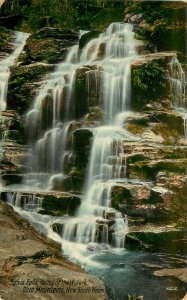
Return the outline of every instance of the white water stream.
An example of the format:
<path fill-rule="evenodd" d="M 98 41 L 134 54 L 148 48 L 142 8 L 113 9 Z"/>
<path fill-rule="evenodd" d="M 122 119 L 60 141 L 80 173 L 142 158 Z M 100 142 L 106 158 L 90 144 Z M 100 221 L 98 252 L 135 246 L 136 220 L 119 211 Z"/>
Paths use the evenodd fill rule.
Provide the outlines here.
<path fill-rule="evenodd" d="M 141 42 L 134 39 L 133 25 L 121 23 L 112 23 L 99 37 L 92 40 L 85 46 L 81 52 L 77 46 L 73 46 L 70 50 L 65 61 L 59 65 L 56 69 L 43 84 L 26 118 L 27 126 L 31 140 L 37 140 L 36 145 L 33 149 L 33 159 L 31 163 L 32 172 L 25 177 L 25 184 L 28 186 L 38 186 L 38 188 L 49 188 L 54 180 L 63 181 L 64 175 L 64 160 L 66 156 L 71 154 L 67 146 L 67 142 L 70 125 L 73 120 L 70 111 L 72 103 L 72 97 L 77 71 L 84 66 L 93 66 L 102 73 L 102 98 L 104 111 L 107 125 L 93 129 L 94 137 L 89 162 L 87 181 L 85 184 L 85 191 L 82 203 L 75 218 L 69 218 L 64 222 L 62 219 L 62 239 L 71 242 L 82 244 L 94 243 L 109 244 L 115 247 L 124 247 L 124 238 L 128 228 L 126 218 L 114 209 L 111 208 L 111 196 L 112 188 L 120 178 L 125 178 L 126 170 L 126 162 L 122 159 L 123 145 L 124 140 L 133 140 L 136 138 L 123 129 L 123 123 L 130 107 L 131 68 L 130 67 L 131 61 L 138 57 L 136 49 Z"/>
<path fill-rule="evenodd" d="M 25 45 L 26 41 L 29 36 L 29 34 L 21 32 L 16 32 L 15 38 L 12 43 L 12 44 L 14 51 L 4 59 L 0 60 L 0 111 L 2 111 L 6 109 L 7 92 L 8 88 L 8 82 L 10 74 L 10 67 L 13 66 L 20 53 L 21 53 Z"/>

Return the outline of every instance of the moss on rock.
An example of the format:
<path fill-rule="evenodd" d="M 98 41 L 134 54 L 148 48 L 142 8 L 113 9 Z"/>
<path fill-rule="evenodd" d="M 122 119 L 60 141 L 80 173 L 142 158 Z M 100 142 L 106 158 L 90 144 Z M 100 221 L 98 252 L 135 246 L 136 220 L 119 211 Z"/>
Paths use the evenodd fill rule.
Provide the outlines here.
<path fill-rule="evenodd" d="M 78 33 L 72 30 L 59 28 L 45 27 L 30 36 L 25 47 L 26 55 L 26 60 L 30 60 L 32 62 L 56 63 L 58 63 L 64 60 L 66 56 L 67 52 L 69 48 L 77 43 L 78 39 Z"/>
<path fill-rule="evenodd" d="M 23 66 L 14 67 L 11 69 L 11 73 L 9 81 L 9 86 L 7 98 L 7 105 L 8 109 L 16 109 L 16 111 L 22 114 L 30 107 L 31 107 L 32 103 L 39 85 L 38 81 L 40 82 L 46 75 L 49 72 L 53 71 L 55 66 L 53 65 L 39 63 Z"/>
<path fill-rule="evenodd" d="M 128 166 L 129 170 L 128 171 L 130 178 L 138 178 L 135 176 L 137 176 L 143 179 L 143 178 L 147 178 L 152 179 L 154 180 L 158 172 L 162 171 L 166 171 L 173 172 L 180 174 L 185 174 L 186 171 L 187 159 L 185 158 L 181 159 L 162 159 L 154 161 L 155 160 L 149 160 L 139 161 L 135 163 Z"/>

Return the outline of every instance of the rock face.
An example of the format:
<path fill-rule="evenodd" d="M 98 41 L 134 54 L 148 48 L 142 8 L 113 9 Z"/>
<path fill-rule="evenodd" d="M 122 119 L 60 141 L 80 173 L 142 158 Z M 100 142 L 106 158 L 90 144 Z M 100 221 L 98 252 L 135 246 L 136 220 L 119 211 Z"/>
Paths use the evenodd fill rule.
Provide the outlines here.
<path fill-rule="evenodd" d="M 0 221 L 1 225 L 0 232 L 0 242 L 1 246 L 0 257 L 0 294 L 3 299 L 7 300 L 11 298 L 16 300 L 21 299 L 49 299 L 53 299 L 55 292 L 55 299 L 83 299 L 87 299 L 86 289 L 90 289 L 89 298 L 95 300 L 100 300 L 105 299 L 105 292 L 102 283 L 97 279 L 87 274 L 80 268 L 66 260 L 61 254 L 61 245 L 47 238 L 34 229 L 27 221 L 14 212 L 13 208 L 5 203 L 0 202 Z"/>
<path fill-rule="evenodd" d="M 11 68 L 11 75 L 9 81 L 9 88 L 8 92 L 7 105 L 9 109 L 14 109 L 21 114 L 28 110 L 29 107 L 31 107 L 34 98 L 36 94 L 36 90 L 40 87 L 42 79 L 44 79 L 46 75 L 54 70 L 55 65 L 52 65 L 44 63 L 34 63 L 32 64 L 21 66 Z"/>
<path fill-rule="evenodd" d="M 168 98 L 169 94 L 168 81 L 168 72 L 169 64 L 174 56 L 175 56 L 175 52 L 161 52 L 159 53 L 154 53 L 141 56 L 141 58 L 135 61 L 133 61 L 131 65 L 132 69 L 132 107 L 137 110 L 144 105 L 152 101 L 164 98 Z"/>
<path fill-rule="evenodd" d="M 19 114 L 15 111 L 11 110 L 7 110 L 0 113 L 0 131 L 2 143 L 1 154 L 1 180 L 3 185 L 7 185 L 16 183 L 20 183 L 22 179 L 22 174 L 25 170 L 25 162 L 29 155 L 28 154 L 27 147 L 25 144 L 26 141 L 25 136 L 23 121 Z"/>
<path fill-rule="evenodd" d="M 12 52 L 11 38 L 12 39 L 14 35 L 14 32 L 4 28 L 5 27 L 0 27 L 0 58 L 4 58 L 7 54 Z"/>
<path fill-rule="evenodd" d="M 66 58 L 67 50 L 78 42 L 78 33 L 72 30 L 57 28 L 46 27 L 42 29 L 31 35 L 29 39 L 25 48 L 26 56 L 26 60 L 32 62 L 37 62 L 52 63 L 57 63 L 61 62 Z"/>

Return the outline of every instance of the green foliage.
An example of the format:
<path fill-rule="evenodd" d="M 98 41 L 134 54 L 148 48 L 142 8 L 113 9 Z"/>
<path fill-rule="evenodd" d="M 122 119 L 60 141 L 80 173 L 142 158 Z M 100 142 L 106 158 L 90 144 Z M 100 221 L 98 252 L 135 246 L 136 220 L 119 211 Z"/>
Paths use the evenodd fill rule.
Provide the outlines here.
<path fill-rule="evenodd" d="M 128 1 L 109 1 L 101 0 L 103 1 L 93 0 L 31 0 L 25 1 L 24 5 L 18 0 L 13 0 L 11 1 L 7 0 L 6 7 L 3 8 L 4 15 L 17 14 L 20 16 L 20 23 L 15 29 L 24 31 L 33 32 L 45 26 L 61 27 L 65 28 L 80 29 L 88 29 L 97 30 L 101 31 L 112 22 L 117 21 L 122 21 L 124 16 L 124 8 L 128 5 Z"/>
<path fill-rule="evenodd" d="M 91 21 L 91 28 L 93 28 L 95 30 L 103 31 L 109 24 L 115 21 L 115 22 L 122 21 L 124 17 L 124 9 L 125 7 L 123 3 L 121 3 L 121 4 L 115 7 L 107 7 L 103 9 L 102 9 L 94 16 L 92 16 Z"/>
<path fill-rule="evenodd" d="M 137 0 L 139 1 L 134 1 L 134 3 L 129 6 L 125 11 L 125 13 L 142 14 L 143 14 L 144 18 L 145 21 L 151 24 L 154 24 L 155 21 L 161 19 L 165 19 L 165 20 L 170 18 L 172 13 L 172 9 L 171 8 L 168 4 L 163 1 L 157 2 L 159 1 L 145 1 Z"/>
<path fill-rule="evenodd" d="M 130 4 L 125 11 L 125 14 L 143 14 L 143 20 L 147 23 L 147 27 L 143 29 L 142 28 L 137 30 L 138 35 L 147 40 L 157 45 L 158 51 L 172 50 L 176 50 L 181 52 L 186 53 L 186 45 L 185 41 L 186 35 L 186 4 L 180 1 L 155 1 L 135 0 Z"/>
<path fill-rule="evenodd" d="M 143 91 L 145 91 L 149 89 L 150 87 L 150 82 L 153 84 L 151 88 L 154 92 L 156 90 L 157 84 L 157 79 L 161 80 L 164 79 L 165 73 L 165 71 L 162 66 L 155 62 L 151 63 L 148 63 L 138 68 L 133 71 L 133 86 Z M 163 87 L 165 86 L 164 83 L 162 83 Z"/>
<path fill-rule="evenodd" d="M 160 62 L 152 62 L 144 64 L 140 66 L 137 66 L 132 72 L 132 84 L 134 99 L 132 99 L 133 103 L 134 101 L 136 102 L 136 106 L 144 104 L 149 101 L 152 100 L 159 99 L 160 97 L 164 97 L 166 90 L 166 71 L 164 67 L 164 65 L 161 60 Z"/>

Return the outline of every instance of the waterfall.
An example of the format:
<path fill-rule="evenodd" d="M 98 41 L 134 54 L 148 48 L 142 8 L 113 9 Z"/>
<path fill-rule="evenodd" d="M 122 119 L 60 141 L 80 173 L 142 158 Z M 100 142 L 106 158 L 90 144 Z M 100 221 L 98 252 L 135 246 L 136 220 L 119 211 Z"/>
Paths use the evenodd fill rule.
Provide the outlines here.
<path fill-rule="evenodd" d="M 68 135 L 68 131 L 71 123 L 69 119 L 69 113 L 71 105 L 71 99 L 74 83 L 76 69 L 78 68 L 78 46 L 76 45 L 70 49 L 65 62 L 61 63 L 57 68 L 43 84 L 35 99 L 33 106 L 26 116 L 26 125 L 30 139 L 33 141 L 34 145 L 32 149 L 32 160 L 30 163 L 32 172 L 26 175 L 25 180 L 25 184 L 35 186 L 39 185 L 40 188 L 48 188 L 50 182 L 57 176 L 63 172 L 64 160 L 67 149 L 66 148 L 66 143 Z"/>
<path fill-rule="evenodd" d="M 84 198 L 75 218 L 71 219 L 62 226 L 62 239 L 83 244 L 94 243 L 109 244 L 117 248 L 124 247 L 124 241 L 125 235 L 128 231 L 127 220 L 123 215 L 111 207 L 111 195 L 113 186 L 121 179 L 125 179 L 126 169 L 126 162 L 123 156 L 123 144 L 126 139 L 135 140 L 133 136 L 121 127 L 130 108 L 130 92 L 131 80 L 130 65 L 131 61 L 137 57 L 136 48 L 137 44 L 132 31 L 133 27 L 127 24 L 112 23 L 103 35 L 102 33 L 99 38 L 94 40 L 87 44 L 81 55 L 81 59 L 90 63 L 99 59 L 98 55 L 100 47 L 104 43 L 105 53 L 104 55 L 97 65 L 103 69 L 103 105 L 108 125 L 96 128 L 94 132 L 94 138 L 90 156 L 88 172 L 88 178 L 86 184 Z"/>
<path fill-rule="evenodd" d="M 10 67 L 13 66 L 16 60 L 22 51 L 25 45 L 26 41 L 29 36 L 29 34 L 21 32 L 16 32 L 15 37 L 15 38 L 12 43 L 14 50 L 12 53 L 0 61 L 0 111 L 6 110 L 7 91 L 8 87 L 8 81 L 10 74 Z"/>
<path fill-rule="evenodd" d="M 43 83 L 35 98 L 32 106 L 26 117 L 26 125 L 32 145 L 31 149 L 32 157 L 30 164 L 31 171 L 25 176 L 24 182 L 27 186 L 42 189 L 51 189 L 54 179 L 59 185 L 65 179 L 64 168 L 65 157 L 72 154 L 69 143 L 69 136 L 73 120 L 72 107 L 73 94 L 77 71 L 85 66 L 94 66 L 94 70 L 87 73 L 86 81 L 89 98 L 90 80 L 94 80 L 97 89 L 100 84 L 102 92 L 102 104 L 106 118 L 106 126 L 93 128 L 93 142 L 89 162 L 87 180 L 85 184 L 84 196 L 76 217 L 62 222 L 62 240 L 84 244 L 93 242 L 104 244 L 109 244 L 116 247 L 124 247 L 124 238 L 127 231 L 127 219 L 111 207 L 111 197 L 112 189 L 116 182 L 126 177 L 126 162 L 123 155 L 123 143 L 127 140 L 135 138 L 123 128 L 124 121 L 130 110 L 131 62 L 138 57 L 136 48 L 142 43 L 134 39 L 133 25 L 122 23 L 113 23 L 97 38 L 93 39 L 86 44 L 81 51 L 77 44 L 70 49 L 66 58 Z M 95 69 L 101 71 L 101 81 L 97 81 Z"/>
<path fill-rule="evenodd" d="M 185 73 L 181 65 L 178 60 L 176 54 L 168 65 L 169 67 L 169 78 L 170 90 L 173 103 L 176 111 L 180 113 L 182 115 L 184 123 L 184 134 L 186 139 L 187 137 L 187 116 L 186 87 L 186 80 Z"/>
<path fill-rule="evenodd" d="M 117 23 L 112 23 L 99 37 L 92 40 L 80 51 L 77 45 L 73 46 L 70 50 L 64 62 L 62 62 L 43 84 L 37 95 L 31 108 L 26 117 L 26 125 L 30 139 L 33 144 L 31 151 L 32 157 L 30 164 L 30 172 L 25 177 L 24 184 L 44 189 L 47 189 L 53 186 L 53 180 L 57 179 L 60 183 L 64 178 L 63 174 L 65 158 L 71 154 L 68 143 L 70 127 L 73 120 L 72 109 L 72 103 L 74 84 L 76 78 L 77 70 L 85 66 L 92 66 L 96 67 L 98 71 L 102 70 L 102 86 L 103 94 L 102 98 L 104 110 L 108 124 L 115 125 L 115 119 L 121 112 L 130 108 L 129 98 L 130 100 L 130 63 L 136 56 L 136 47 L 141 43 L 134 39 L 133 27 L 131 24 Z M 96 76 L 94 71 L 87 73 L 87 83 L 89 91 L 89 81 Z M 97 86 L 97 79 L 95 83 Z"/>

